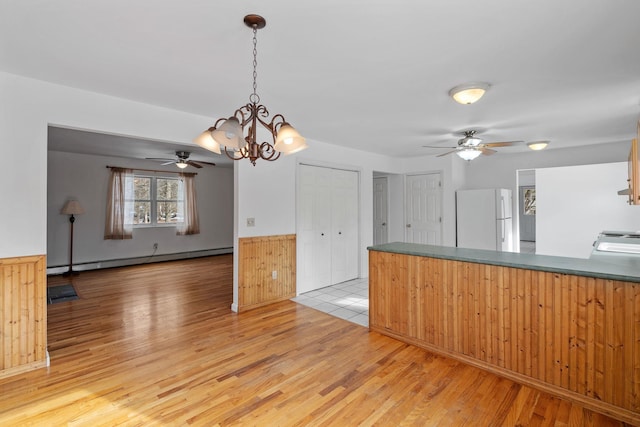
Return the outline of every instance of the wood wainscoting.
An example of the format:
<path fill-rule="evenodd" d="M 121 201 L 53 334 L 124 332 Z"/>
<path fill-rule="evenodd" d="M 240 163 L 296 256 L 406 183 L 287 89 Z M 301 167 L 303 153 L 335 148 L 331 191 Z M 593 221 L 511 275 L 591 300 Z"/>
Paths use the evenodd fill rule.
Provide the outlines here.
<path fill-rule="evenodd" d="M 0 294 L 3 298 L 0 302 L 0 378 L 12 375 L 46 366 L 47 318 L 46 295 L 46 258 L 42 255 L 0 259 Z"/>
<path fill-rule="evenodd" d="M 477 366 L 506 377 L 580 403 L 587 407 L 633 424 L 640 425 L 640 283 L 635 283 L 434 258 L 370 251 L 370 328 L 376 331 Z"/>
<path fill-rule="evenodd" d="M 238 311 L 245 311 L 275 302 L 292 298 L 296 296 L 296 234 L 243 238 L 239 238 L 238 273 Z"/>

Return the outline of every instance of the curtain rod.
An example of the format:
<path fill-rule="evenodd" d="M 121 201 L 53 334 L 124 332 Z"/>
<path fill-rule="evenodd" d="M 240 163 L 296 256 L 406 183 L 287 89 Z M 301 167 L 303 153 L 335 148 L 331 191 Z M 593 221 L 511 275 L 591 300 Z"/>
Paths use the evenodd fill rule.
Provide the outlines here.
<path fill-rule="evenodd" d="M 169 171 L 161 170 L 148 169 L 136 168 L 126 168 L 115 166 L 113 166 L 107 165 L 106 168 L 112 168 L 129 169 L 137 171 L 144 171 L 148 172 L 165 173 L 177 174 L 190 175 L 194 176 L 198 173 L 188 172 Z"/>

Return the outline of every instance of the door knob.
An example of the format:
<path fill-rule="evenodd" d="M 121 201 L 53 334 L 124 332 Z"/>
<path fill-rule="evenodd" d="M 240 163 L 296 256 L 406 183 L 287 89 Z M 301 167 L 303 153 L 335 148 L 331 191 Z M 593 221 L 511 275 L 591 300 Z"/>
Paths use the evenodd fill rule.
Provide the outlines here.
<path fill-rule="evenodd" d="M 321 236 L 324 236 L 324 233 L 321 233 Z"/>
<path fill-rule="evenodd" d="M 340 236 L 342 234 L 340 230 L 338 233 Z"/>
<path fill-rule="evenodd" d="M 380 225 L 385 226 L 386 226 L 386 222 L 384 222 Z"/>
<path fill-rule="evenodd" d="M 407 224 L 406 227 L 407 228 L 411 228 L 411 224 Z"/>

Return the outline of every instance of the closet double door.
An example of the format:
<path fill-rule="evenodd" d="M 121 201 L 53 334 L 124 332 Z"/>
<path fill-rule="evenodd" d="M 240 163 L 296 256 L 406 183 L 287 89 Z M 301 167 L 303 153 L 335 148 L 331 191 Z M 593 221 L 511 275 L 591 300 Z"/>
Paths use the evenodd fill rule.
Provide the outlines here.
<path fill-rule="evenodd" d="M 298 181 L 298 209 L 297 222 L 298 272 L 297 289 L 299 294 L 334 284 L 357 278 L 359 271 L 359 214 L 358 210 L 359 188 L 359 172 L 307 165 L 300 165 Z"/>

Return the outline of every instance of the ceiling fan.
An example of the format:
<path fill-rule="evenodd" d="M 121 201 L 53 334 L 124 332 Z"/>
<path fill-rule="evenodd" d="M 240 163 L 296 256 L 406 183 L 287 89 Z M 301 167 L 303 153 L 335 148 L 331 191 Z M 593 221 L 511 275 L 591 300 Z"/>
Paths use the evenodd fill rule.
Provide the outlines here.
<path fill-rule="evenodd" d="M 197 168 L 201 168 L 205 165 L 215 166 L 215 163 L 213 163 L 202 161 L 198 161 L 198 162 L 188 159 L 191 153 L 187 151 L 175 151 L 176 159 L 149 158 L 146 160 L 152 160 L 163 161 L 162 165 L 166 165 L 175 164 L 178 168 L 183 169 L 190 165 Z"/>
<path fill-rule="evenodd" d="M 475 130 L 463 131 L 463 138 L 459 139 L 456 147 L 426 146 L 422 146 L 428 148 L 451 148 L 452 150 L 438 155 L 437 157 L 444 156 L 455 152 L 459 157 L 469 161 L 474 159 L 481 155 L 491 155 L 496 153 L 497 151 L 491 148 L 503 147 L 517 145 L 525 141 L 509 141 L 499 142 L 483 143 L 481 138 L 475 135 L 479 132 Z"/>

